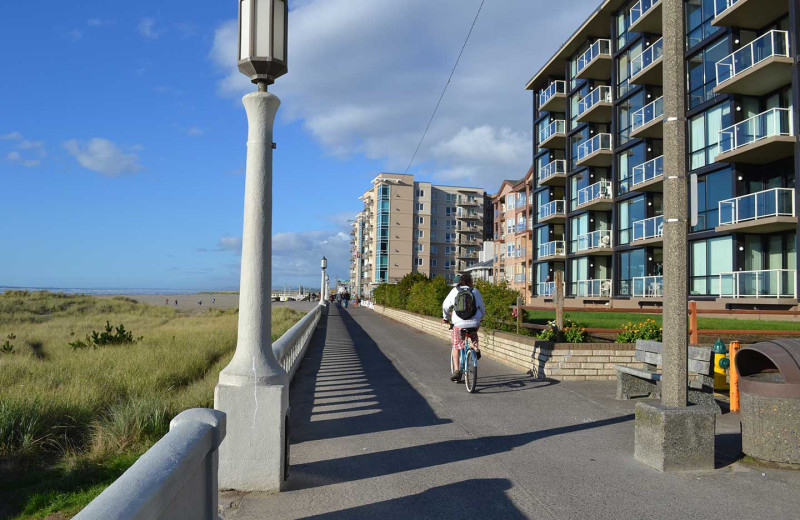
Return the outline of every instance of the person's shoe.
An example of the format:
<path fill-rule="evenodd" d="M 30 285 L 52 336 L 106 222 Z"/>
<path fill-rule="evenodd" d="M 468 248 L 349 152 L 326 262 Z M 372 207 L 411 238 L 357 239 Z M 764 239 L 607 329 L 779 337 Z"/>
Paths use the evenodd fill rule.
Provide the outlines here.
<path fill-rule="evenodd" d="M 450 379 L 454 382 L 458 382 L 461 378 L 462 375 L 461 370 L 456 370 L 452 375 Z"/>

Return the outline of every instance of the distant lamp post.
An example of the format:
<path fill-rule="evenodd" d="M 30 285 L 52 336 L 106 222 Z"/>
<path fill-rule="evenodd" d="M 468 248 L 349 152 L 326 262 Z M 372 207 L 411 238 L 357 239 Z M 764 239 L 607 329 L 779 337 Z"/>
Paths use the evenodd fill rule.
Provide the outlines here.
<path fill-rule="evenodd" d="M 321 274 L 320 297 L 320 305 L 324 305 L 326 300 L 325 293 L 325 278 L 326 274 L 325 273 L 327 266 L 327 259 L 323 255 L 321 262 Z"/>
<path fill-rule="evenodd" d="M 274 83 L 274 80 L 287 72 L 288 14 L 288 5 L 286 0 L 239 0 L 239 26 L 238 67 L 240 71 L 258 85 L 260 90 L 266 91 L 266 86 Z"/>
<path fill-rule="evenodd" d="M 239 69 L 259 86 L 257 90 L 244 96 L 243 101 L 248 120 L 247 155 L 240 288 L 240 305 L 237 344 L 233 359 L 221 372 L 215 391 L 215 408 L 227 414 L 227 434 L 219 449 L 219 487 L 244 491 L 279 491 L 284 483 L 288 466 L 288 376 L 275 357 L 272 349 L 271 304 L 272 280 L 272 178 L 273 124 L 280 100 L 267 90 L 267 86 L 287 72 L 287 0 L 239 0 L 239 52 L 237 58 Z"/>

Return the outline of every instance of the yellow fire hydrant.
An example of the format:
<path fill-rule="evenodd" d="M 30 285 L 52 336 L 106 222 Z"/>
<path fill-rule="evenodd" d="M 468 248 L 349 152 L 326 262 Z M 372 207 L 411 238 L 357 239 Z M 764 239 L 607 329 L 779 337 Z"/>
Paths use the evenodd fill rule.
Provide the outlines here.
<path fill-rule="evenodd" d="M 729 386 L 726 379 L 726 369 L 730 366 L 729 361 L 726 355 L 728 351 L 721 339 L 718 339 L 713 346 L 714 358 L 714 389 L 720 391 L 729 390 Z"/>

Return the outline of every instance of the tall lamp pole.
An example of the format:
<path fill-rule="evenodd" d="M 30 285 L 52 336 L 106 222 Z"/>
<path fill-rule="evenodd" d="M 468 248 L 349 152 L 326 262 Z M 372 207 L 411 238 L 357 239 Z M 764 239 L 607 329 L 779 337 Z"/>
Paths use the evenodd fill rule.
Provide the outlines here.
<path fill-rule="evenodd" d="M 240 288 L 240 304 L 237 345 L 232 361 L 221 372 L 215 391 L 215 408 L 227 413 L 227 434 L 219 449 L 219 487 L 244 491 L 279 491 L 285 481 L 287 465 L 288 376 L 276 359 L 272 349 L 271 322 L 272 151 L 273 147 L 273 121 L 281 101 L 266 88 L 287 71 L 287 30 L 288 8 L 286 0 L 239 0 L 239 23 L 238 68 L 257 85 L 257 91 L 244 96 L 243 101 L 248 121 L 247 155 Z"/>
<path fill-rule="evenodd" d="M 325 273 L 327 266 L 327 259 L 323 255 L 321 262 L 321 274 L 320 297 L 320 305 L 324 305 L 326 300 L 325 295 L 325 279 L 326 273 Z"/>

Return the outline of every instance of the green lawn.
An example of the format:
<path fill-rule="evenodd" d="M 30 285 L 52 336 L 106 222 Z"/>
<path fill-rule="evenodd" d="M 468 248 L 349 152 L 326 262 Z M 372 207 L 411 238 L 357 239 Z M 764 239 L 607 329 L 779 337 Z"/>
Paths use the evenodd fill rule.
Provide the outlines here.
<path fill-rule="evenodd" d="M 660 314 L 628 313 L 576 312 L 565 312 L 565 317 L 570 319 L 583 326 L 590 328 L 620 329 L 629 322 L 637 323 L 651 318 L 661 325 L 662 318 Z M 700 329 L 745 330 L 800 330 L 800 323 L 789 321 L 767 321 L 726 318 L 716 318 L 698 317 L 698 325 Z M 555 319 L 555 311 L 526 310 L 525 321 L 529 323 L 543 324 Z"/>

